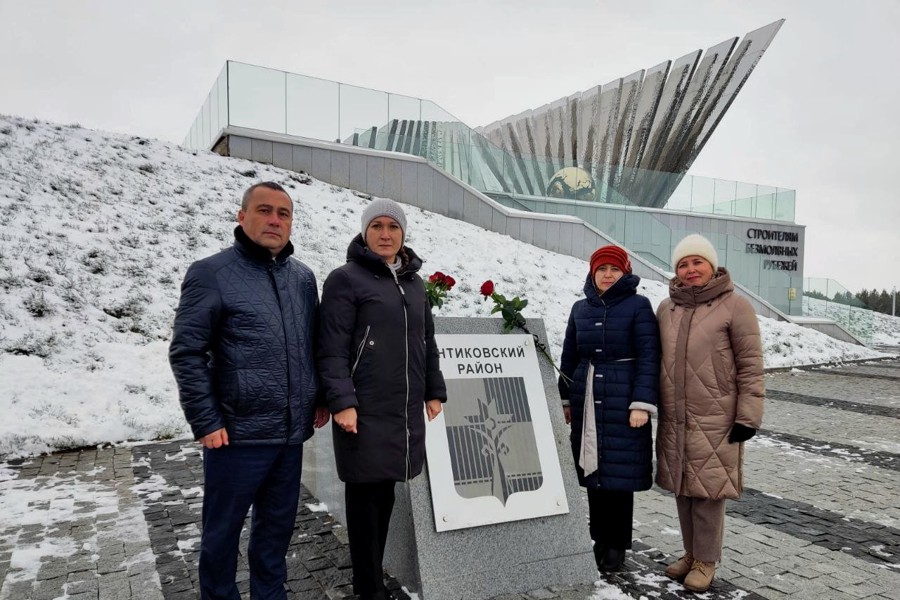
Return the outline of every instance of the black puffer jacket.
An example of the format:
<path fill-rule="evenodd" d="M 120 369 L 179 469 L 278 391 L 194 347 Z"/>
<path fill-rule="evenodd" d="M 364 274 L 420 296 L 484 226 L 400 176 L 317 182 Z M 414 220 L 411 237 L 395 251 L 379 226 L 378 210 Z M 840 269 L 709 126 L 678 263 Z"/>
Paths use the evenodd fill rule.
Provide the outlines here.
<path fill-rule="evenodd" d="M 178 385 L 181 404 L 196 439 L 225 427 L 231 444 L 300 444 L 313 433 L 313 411 L 317 390 L 313 342 L 318 299 L 315 277 L 310 269 L 298 260 L 290 258 L 294 247 L 289 243 L 273 261 L 270 251 L 250 241 L 240 226 L 235 231 L 236 243 L 227 250 L 191 264 L 184 279 L 169 354 L 170 363 Z"/>
<path fill-rule="evenodd" d="M 409 260 L 395 279 L 383 260 L 364 246 L 362 236 L 358 234 L 347 250 L 347 263 L 331 272 L 324 283 L 319 325 L 318 366 L 330 412 L 335 413 L 350 407 L 357 407 L 357 434 L 346 432 L 333 424 L 334 449 L 339 478 L 346 482 L 404 481 L 418 475 L 423 468 L 425 427 L 424 401 L 434 399 L 446 400 L 446 389 L 440 369 L 431 311 L 426 298 L 423 280 L 416 274 L 422 262 L 410 248 L 403 248 Z"/>

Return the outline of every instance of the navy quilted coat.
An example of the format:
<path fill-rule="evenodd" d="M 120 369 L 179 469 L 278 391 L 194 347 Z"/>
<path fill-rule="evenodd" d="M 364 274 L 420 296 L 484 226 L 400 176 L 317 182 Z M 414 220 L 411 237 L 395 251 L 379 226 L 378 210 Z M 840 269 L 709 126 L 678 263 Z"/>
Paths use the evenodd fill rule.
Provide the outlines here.
<path fill-rule="evenodd" d="M 178 385 L 181 405 L 196 439 L 225 427 L 231 444 L 300 444 L 313 433 L 313 413 L 317 390 L 313 345 L 318 298 L 315 277 L 306 265 L 290 257 L 294 247 L 289 243 L 274 260 L 268 250 L 251 241 L 240 226 L 235 231 L 236 241 L 232 247 L 190 265 L 183 283 L 169 354 L 170 363 Z"/>
<path fill-rule="evenodd" d="M 440 370 L 432 316 L 423 282 L 417 273 L 422 262 L 411 249 L 404 247 L 409 262 L 398 272 L 397 281 L 382 259 L 364 246 L 361 235 L 357 235 L 347 250 L 347 263 L 331 272 L 324 283 L 319 328 L 318 363 L 329 410 L 333 414 L 350 407 L 357 409 L 357 434 L 345 432 L 332 421 L 334 451 L 339 478 L 346 482 L 405 481 L 418 475 L 423 468 L 425 451 L 424 401 L 435 399 L 446 400 L 446 387 Z"/>
<path fill-rule="evenodd" d="M 586 297 L 573 305 L 568 322 L 561 360 L 561 372 L 572 379 L 568 386 L 560 377 L 559 388 L 562 399 L 570 401 L 572 421 L 571 443 L 581 486 L 623 491 L 639 491 L 649 489 L 652 484 L 652 435 L 650 422 L 639 428 L 629 427 L 630 408 L 654 409 L 657 404 L 660 356 L 660 345 L 657 321 L 648 298 L 636 293 L 640 278 L 632 274 L 625 274 L 601 296 L 597 291 L 589 275 L 583 289 Z M 595 366 L 593 392 L 598 442 L 598 471 L 586 478 L 578 463 L 584 410 L 587 370 L 591 361 Z"/>

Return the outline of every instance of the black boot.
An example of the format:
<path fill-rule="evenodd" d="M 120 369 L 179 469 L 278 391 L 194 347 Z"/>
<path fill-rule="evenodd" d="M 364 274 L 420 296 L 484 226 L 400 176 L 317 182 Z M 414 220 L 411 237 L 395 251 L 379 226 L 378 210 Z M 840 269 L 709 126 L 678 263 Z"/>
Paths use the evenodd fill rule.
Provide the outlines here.
<path fill-rule="evenodd" d="M 623 566 L 625 558 L 625 550 L 621 549 L 609 548 L 604 555 L 600 568 L 601 571 L 618 571 Z"/>

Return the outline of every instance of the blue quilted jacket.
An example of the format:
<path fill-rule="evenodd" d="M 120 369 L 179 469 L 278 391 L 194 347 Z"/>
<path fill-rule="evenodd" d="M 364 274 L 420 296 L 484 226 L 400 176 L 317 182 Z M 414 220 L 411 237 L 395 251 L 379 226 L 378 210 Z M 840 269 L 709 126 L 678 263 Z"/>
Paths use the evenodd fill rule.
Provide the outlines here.
<path fill-rule="evenodd" d="M 231 444 L 300 444 L 313 433 L 313 413 L 317 392 L 313 342 L 318 301 L 315 277 L 308 267 L 290 256 L 294 250 L 290 242 L 274 260 L 270 252 L 248 239 L 242 228 L 236 227 L 233 247 L 190 265 L 183 283 L 169 354 L 170 363 L 178 385 L 181 405 L 196 439 L 225 427 Z"/>
<path fill-rule="evenodd" d="M 561 359 L 561 372 L 572 380 L 568 384 L 560 377 L 559 387 L 562 400 L 570 401 L 572 420 L 571 442 L 580 483 L 584 486 L 624 491 L 648 490 L 652 484 L 652 439 L 650 422 L 639 428 L 629 427 L 630 408 L 642 408 L 654 413 L 658 398 L 660 351 L 658 324 L 649 300 L 635 292 L 641 278 L 626 273 L 602 295 L 598 293 L 589 275 L 584 286 L 585 298 L 574 303 L 569 318 Z M 598 471 L 587 477 L 577 465 L 581 441 L 587 371 L 590 363 L 594 363 L 593 393 L 598 442 Z"/>

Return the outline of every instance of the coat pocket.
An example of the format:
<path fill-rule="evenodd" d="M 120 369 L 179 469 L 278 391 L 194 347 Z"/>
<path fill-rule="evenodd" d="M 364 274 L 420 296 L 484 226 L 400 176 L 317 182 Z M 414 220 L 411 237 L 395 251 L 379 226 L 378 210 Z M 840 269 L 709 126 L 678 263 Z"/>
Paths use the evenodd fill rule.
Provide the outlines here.
<path fill-rule="evenodd" d="M 734 388 L 733 380 L 729 375 L 725 362 L 725 353 L 728 351 L 724 349 L 714 349 L 711 353 L 711 361 L 714 372 L 716 388 L 720 395 L 724 395 L 731 394 Z"/>

